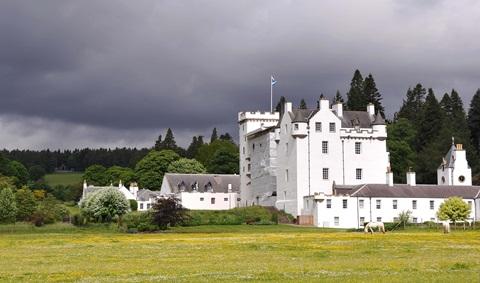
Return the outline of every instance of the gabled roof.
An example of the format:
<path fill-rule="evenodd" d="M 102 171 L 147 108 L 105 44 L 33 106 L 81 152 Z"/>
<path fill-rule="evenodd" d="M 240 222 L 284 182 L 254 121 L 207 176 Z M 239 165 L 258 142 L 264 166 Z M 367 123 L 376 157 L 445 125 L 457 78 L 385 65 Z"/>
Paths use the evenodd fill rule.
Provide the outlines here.
<path fill-rule="evenodd" d="M 161 196 L 160 191 L 153 191 L 146 189 L 142 189 L 137 192 L 137 200 L 140 201 L 149 201 L 149 199 L 154 199 Z"/>
<path fill-rule="evenodd" d="M 308 122 L 311 117 L 319 110 L 315 109 L 293 109 L 292 112 L 293 113 L 292 122 Z"/>
<path fill-rule="evenodd" d="M 334 191 L 336 195 L 349 195 L 353 197 L 375 197 L 398 198 L 447 198 L 457 196 L 466 199 L 473 199 L 477 197 L 480 191 L 480 186 L 452 186 L 430 185 L 420 185 L 412 186 L 404 184 L 394 184 L 392 187 L 385 184 L 364 184 L 366 185 L 350 186 L 351 189 L 347 190 L 348 186 L 339 187 L 339 191 L 334 186 Z"/>
<path fill-rule="evenodd" d="M 370 128 L 372 125 L 372 119 L 368 112 L 364 111 L 343 111 L 343 113 L 342 117 L 338 117 L 341 119 L 342 123 L 342 128 L 355 128 L 353 127 L 358 126 L 361 128 Z"/>
<path fill-rule="evenodd" d="M 172 193 L 176 193 L 180 192 L 180 187 L 182 187 L 185 192 L 190 192 L 195 191 L 194 188 L 198 187 L 198 192 L 207 192 L 210 188 L 213 192 L 220 193 L 224 193 L 228 192 L 228 184 L 232 184 L 232 192 L 239 192 L 240 188 L 240 175 L 220 174 L 181 174 L 167 173 L 165 175 L 165 179 L 168 183 L 171 189 Z"/>
<path fill-rule="evenodd" d="M 455 160 L 455 154 L 456 148 L 454 144 L 452 144 L 449 150 L 445 156 L 442 162 L 438 168 L 441 169 L 442 167 L 447 168 L 454 168 Z"/>
<path fill-rule="evenodd" d="M 372 125 L 386 125 L 386 123 L 384 119 L 381 115 L 380 113 L 377 113 L 373 122 Z"/>

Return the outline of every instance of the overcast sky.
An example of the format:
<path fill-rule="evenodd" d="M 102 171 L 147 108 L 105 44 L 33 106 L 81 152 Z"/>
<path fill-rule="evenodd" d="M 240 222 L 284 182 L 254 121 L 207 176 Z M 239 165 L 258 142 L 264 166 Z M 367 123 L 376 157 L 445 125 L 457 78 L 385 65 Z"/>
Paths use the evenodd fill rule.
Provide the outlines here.
<path fill-rule="evenodd" d="M 384 98 L 383 102 L 389 117 L 397 111 L 408 88 L 419 82 L 434 89 L 438 97 L 453 87 L 458 90 L 466 106 L 480 84 L 480 1 L 386 1 L 289 1 L 283 0 L 261 1 L 140 1 L 89 1 L 5 0 L 0 3 L 0 148 L 77 148 L 82 147 L 151 146 L 158 135 L 171 126 L 180 145 L 188 145 L 192 135 L 209 135 L 213 126 L 237 136 L 237 111 L 269 110 L 270 97 L 269 75 L 274 74 L 278 82 L 274 92 L 275 100 L 282 95 L 297 104 L 303 97 L 311 107 L 321 93 L 331 98 L 338 88 L 344 96 L 355 69 L 360 69 L 363 75 L 372 73 Z"/>

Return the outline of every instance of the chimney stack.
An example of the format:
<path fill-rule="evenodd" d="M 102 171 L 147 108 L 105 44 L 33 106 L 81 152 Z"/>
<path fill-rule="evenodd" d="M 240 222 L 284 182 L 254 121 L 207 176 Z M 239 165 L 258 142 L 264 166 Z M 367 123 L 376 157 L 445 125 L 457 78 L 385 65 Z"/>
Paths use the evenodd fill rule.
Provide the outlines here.
<path fill-rule="evenodd" d="M 372 116 L 375 115 L 375 108 L 374 104 L 370 103 L 367 106 L 367 111 L 371 117 Z"/>
<path fill-rule="evenodd" d="M 389 168 L 386 174 L 386 182 L 389 187 L 392 187 L 394 183 L 393 180 L 393 171 L 392 173 L 390 169 Z"/>
<path fill-rule="evenodd" d="M 341 102 L 337 102 L 332 106 L 332 110 L 336 112 L 337 117 L 342 117 L 343 115 L 343 104 Z"/>
<path fill-rule="evenodd" d="M 326 110 L 330 108 L 330 104 L 328 99 L 327 99 L 322 95 L 321 97 L 320 95 L 319 103 L 320 107 L 318 108 L 321 110 Z"/>
<path fill-rule="evenodd" d="M 228 184 L 228 193 L 231 193 L 232 191 L 232 184 Z"/>
<path fill-rule="evenodd" d="M 412 172 L 411 169 L 411 167 L 408 172 L 406 174 L 407 181 L 407 185 L 414 186 L 416 186 L 416 176 L 415 172 Z"/>
<path fill-rule="evenodd" d="M 285 110 L 284 108 L 285 113 L 292 112 L 292 103 L 290 102 L 285 102 Z"/>

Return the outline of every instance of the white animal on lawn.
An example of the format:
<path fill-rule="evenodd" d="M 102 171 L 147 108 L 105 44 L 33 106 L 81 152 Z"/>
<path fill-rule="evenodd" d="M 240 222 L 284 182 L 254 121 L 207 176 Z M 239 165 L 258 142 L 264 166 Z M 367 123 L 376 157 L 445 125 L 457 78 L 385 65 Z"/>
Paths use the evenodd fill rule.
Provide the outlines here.
<path fill-rule="evenodd" d="M 443 232 L 446 233 L 444 234 L 450 233 L 450 223 L 447 221 L 442 221 Z"/>
<path fill-rule="evenodd" d="M 364 232 L 367 233 L 370 231 L 371 234 L 375 233 L 374 232 L 374 228 L 378 228 L 378 231 L 383 233 L 384 234 L 385 234 L 385 230 L 384 223 L 382 222 L 369 222 L 369 223 L 365 225 L 365 227 Z"/>

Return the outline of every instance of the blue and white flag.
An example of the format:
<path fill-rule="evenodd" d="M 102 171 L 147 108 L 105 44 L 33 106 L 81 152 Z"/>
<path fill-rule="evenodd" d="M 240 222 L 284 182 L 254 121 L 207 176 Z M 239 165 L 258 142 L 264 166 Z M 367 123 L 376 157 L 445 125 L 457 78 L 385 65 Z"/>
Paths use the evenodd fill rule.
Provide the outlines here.
<path fill-rule="evenodd" d="M 276 84 L 278 82 L 273 78 L 275 77 L 271 76 L 271 84 L 272 86 Z"/>

